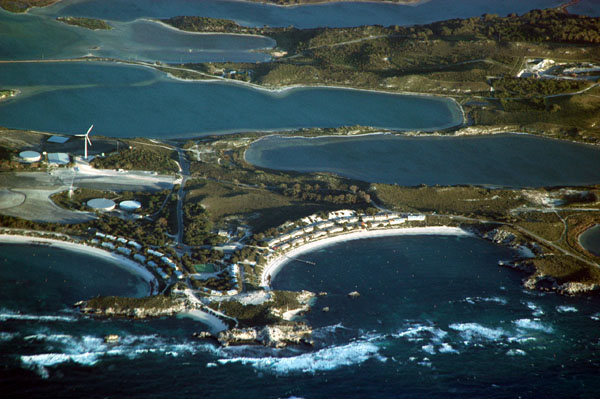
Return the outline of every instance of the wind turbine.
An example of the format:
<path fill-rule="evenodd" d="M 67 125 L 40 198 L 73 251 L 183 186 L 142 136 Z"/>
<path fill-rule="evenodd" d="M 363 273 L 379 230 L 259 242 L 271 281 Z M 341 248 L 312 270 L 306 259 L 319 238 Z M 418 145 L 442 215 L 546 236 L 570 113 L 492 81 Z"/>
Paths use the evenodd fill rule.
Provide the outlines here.
<path fill-rule="evenodd" d="M 88 143 L 91 148 L 92 144 L 89 138 L 89 135 L 93 127 L 93 124 L 92 124 L 85 135 L 84 142 L 84 159 L 87 160 L 88 156 Z"/>

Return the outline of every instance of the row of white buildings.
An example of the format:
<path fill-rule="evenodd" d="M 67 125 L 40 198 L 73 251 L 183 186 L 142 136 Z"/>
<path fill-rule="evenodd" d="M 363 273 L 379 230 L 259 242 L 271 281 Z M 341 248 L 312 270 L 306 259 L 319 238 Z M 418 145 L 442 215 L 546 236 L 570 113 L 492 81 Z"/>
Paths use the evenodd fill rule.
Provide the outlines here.
<path fill-rule="evenodd" d="M 426 216 L 422 214 L 401 214 L 394 212 L 387 212 L 374 215 L 357 215 L 355 211 L 349 210 L 339 210 L 341 211 L 330 212 L 325 219 L 317 215 L 312 215 L 300 220 L 305 225 L 284 233 L 267 241 L 269 249 L 274 250 L 285 251 L 289 248 L 304 244 L 305 242 L 317 240 L 329 236 L 358 229 L 396 226 L 408 222 L 425 222 Z"/>

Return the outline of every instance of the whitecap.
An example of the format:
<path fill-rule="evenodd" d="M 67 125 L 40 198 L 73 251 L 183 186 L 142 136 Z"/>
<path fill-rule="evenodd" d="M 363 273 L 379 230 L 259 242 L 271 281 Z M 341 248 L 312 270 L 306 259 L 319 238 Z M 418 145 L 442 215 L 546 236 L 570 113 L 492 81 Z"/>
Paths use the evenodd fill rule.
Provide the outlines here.
<path fill-rule="evenodd" d="M 574 312 L 578 312 L 578 309 L 572 306 L 562 305 L 561 306 L 557 306 L 556 309 L 559 313 L 565 313 Z"/>
<path fill-rule="evenodd" d="M 206 364 L 207 369 L 208 368 L 212 368 L 217 367 L 217 364 L 213 362 L 210 362 Z"/>
<path fill-rule="evenodd" d="M 430 345 L 425 345 L 421 348 L 423 351 L 432 355 L 436 353 L 435 349 L 433 345 L 429 344 Z"/>
<path fill-rule="evenodd" d="M 536 317 L 543 315 L 544 313 L 540 306 L 532 302 L 526 302 L 527 307 L 534 312 L 531 314 Z"/>
<path fill-rule="evenodd" d="M 466 297 L 463 301 L 468 303 L 471 304 L 482 303 L 480 302 L 489 303 L 495 303 L 503 305 L 507 305 L 507 300 L 503 298 L 497 297 Z"/>
<path fill-rule="evenodd" d="M 21 361 L 25 368 L 31 369 L 39 374 L 43 378 L 49 378 L 47 367 L 54 366 L 69 362 L 73 362 L 82 365 L 91 366 L 97 363 L 98 359 L 98 353 L 65 354 L 61 353 L 44 353 L 46 354 L 41 354 L 25 356 L 21 356 Z"/>
<path fill-rule="evenodd" d="M 512 322 L 519 328 L 523 329 L 541 331 L 547 333 L 553 333 L 553 328 L 544 324 L 538 319 L 530 319 L 524 318 L 526 319 L 519 319 Z"/>
<path fill-rule="evenodd" d="M 594 315 L 590 316 L 591 319 L 596 321 L 600 321 L 600 313 L 595 313 Z"/>
<path fill-rule="evenodd" d="M 477 323 L 457 323 L 449 325 L 449 328 L 459 332 L 463 338 L 468 341 L 477 340 L 482 340 L 480 339 L 495 341 L 502 337 L 507 335 L 506 331 L 500 328 L 491 328 L 485 327 Z"/>
<path fill-rule="evenodd" d="M 41 315 L 23 314 L 7 310 L 3 310 L 0 314 L 0 321 L 17 320 L 27 321 L 50 322 L 58 321 L 61 322 L 73 322 L 77 320 L 77 318 L 71 316 L 51 315 Z"/>
<path fill-rule="evenodd" d="M 441 353 L 445 353 L 458 354 L 459 352 L 459 351 L 453 348 L 450 344 L 446 343 L 442 343 L 442 344 L 438 349 L 439 352 Z"/>
<path fill-rule="evenodd" d="M 376 359 L 382 362 L 388 360 L 383 356 L 379 355 L 379 347 L 370 342 L 355 341 L 346 345 L 326 348 L 310 353 L 306 353 L 296 356 L 279 358 L 275 357 L 265 357 L 261 358 L 241 357 L 226 359 L 218 359 L 219 364 L 238 363 L 246 365 L 250 365 L 257 369 L 267 370 L 280 374 L 287 374 L 295 372 L 312 373 L 331 370 L 346 366 L 350 366 L 363 363 L 370 359 Z"/>
<path fill-rule="evenodd" d="M 511 356 L 525 356 L 526 354 L 526 352 L 520 349 L 511 349 L 506 352 L 506 355 Z"/>
<path fill-rule="evenodd" d="M 441 342 L 448 333 L 445 331 L 436 327 L 417 324 L 413 326 L 409 327 L 403 331 L 393 334 L 392 333 L 392 337 L 399 338 L 405 338 L 412 342 L 417 342 L 421 341 L 426 337 L 431 338 L 433 342 Z"/>

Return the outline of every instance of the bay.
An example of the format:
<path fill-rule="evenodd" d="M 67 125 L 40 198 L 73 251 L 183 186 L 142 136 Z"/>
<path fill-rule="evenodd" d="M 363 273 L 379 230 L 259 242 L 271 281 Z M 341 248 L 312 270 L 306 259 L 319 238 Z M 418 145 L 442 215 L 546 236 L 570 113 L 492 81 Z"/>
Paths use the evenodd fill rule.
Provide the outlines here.
<path fill-rule="evenodd" d="M 0 357 L 5 365 L 0 372 L 0 386 L 7 398 L 25 393 L 32 398 L 50 397 L 59 390 L 63 398 L 115 396 L 133 398 L 159 397 L 208 398 L 245 397 L 320 398 L 343 397 L 417 398 L 540 397 L 593 396 L 599 387 L 595 372 L 600 364 L 600 354 L 597 342 L 598 297 L 571 298 L 523 290 L 519 272 L 497 266 L 498 260 L 512 258 L 513 251 L 473 237 L 431 236 L 401 236 L 345 242 L 301 255 L 317 265 L 291 261 L 278 273 L 273 285 L 280 289 L 326 291 L 328 295 L 317 299 L 314 310 L 305 317 L 315 328 L 315 348 L 278 350 L 248 347 L 218 348 L 192 338 L 190 334 L 203 328 L 192 320 L 168 318 L 138 322 L 81 318 L 74 322 L 51 321 L 32 323 L 17 319 L 0 325 Z M 122 339 L 114 345 L 102 342 L 103 335 L 116 332 Z M 352 300 L 345 294 L 356 289 L 362 296 Z M 319 310 L 325 306 L 331 307 L 329 313 Z"/>

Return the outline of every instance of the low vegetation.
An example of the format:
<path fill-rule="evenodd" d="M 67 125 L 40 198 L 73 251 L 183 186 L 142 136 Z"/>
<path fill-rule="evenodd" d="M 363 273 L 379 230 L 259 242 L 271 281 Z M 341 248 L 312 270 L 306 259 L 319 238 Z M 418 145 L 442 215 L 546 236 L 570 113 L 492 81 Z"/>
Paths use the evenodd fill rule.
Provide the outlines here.
<path fill-rule="evenodd" d="M 384 184 L 374 184 L 371 191 L 384 206 L 400 211 L 413 211 L 445 213 L 456 215 L 462 215 L 479 218 L 492 218 L 504 220 L 510 219 L 509 210 L 517 207 L 527 202 L 518 190 L 511 190 L 489 189 L 471 186 L 439 187 L 422 186 L 416 187 L 406 187 Z"/>
<path fill-rule="evenodd" d="M 61 22 L 71 25 L 77 26 L 85 28 L 92 30 L 110 30 L 113 28 L 106 21 L 92 18 L 76 17 L 66 16 L 68 17 L 57 17 L 56 19 Z"/>
<path fill-rule="evenodd" d="M 55 3 L 59 0 L 0 0 L 0 7 L 8 11 L 12 12 L 19 13 L 27 11 L 30 7 L 44 7 Z"/>
<path fill-rule="evenodd" d="M 135 147 L 123 149 L 106 157 L 96 157 L 91 163 L 93 167 L 103 169 L 116 169 L 139 170 L 155 171 L 160 173 L 171 174 L 180 171 L 176 162 L 175 163 L 177 153 L 174 151 L 165 151 L 161 149 L 158 150 L 148 146 L 139 147 Z"/>

